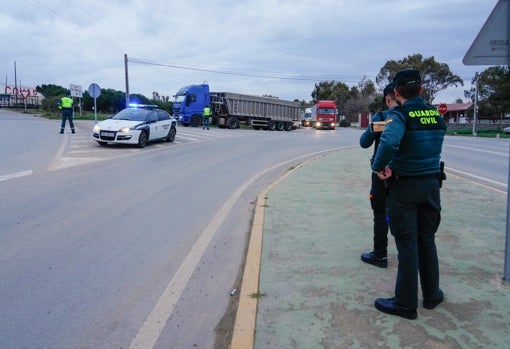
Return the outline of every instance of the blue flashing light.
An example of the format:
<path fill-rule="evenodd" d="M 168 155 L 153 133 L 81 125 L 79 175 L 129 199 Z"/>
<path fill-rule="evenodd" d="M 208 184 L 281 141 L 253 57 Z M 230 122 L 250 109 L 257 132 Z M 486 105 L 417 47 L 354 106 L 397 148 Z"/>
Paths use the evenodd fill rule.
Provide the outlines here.
<path fill-rule="evenodd" d="M 134 103 L 130 103 L 128 106 L 131 108 L 152 109 L 158 108 L 157 107 L 157 105 L 142 104 Z"/>

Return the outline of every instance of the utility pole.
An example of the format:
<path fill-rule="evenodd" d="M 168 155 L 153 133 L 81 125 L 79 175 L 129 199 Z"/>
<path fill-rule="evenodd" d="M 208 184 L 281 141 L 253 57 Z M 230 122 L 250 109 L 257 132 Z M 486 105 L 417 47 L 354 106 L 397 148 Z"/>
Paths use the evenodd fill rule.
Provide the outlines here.
<path fill-rule="evenodd" d="M 477 118 L 478 110 L 478 100 L 479 80 L 479 76 L 478 71 L 475 75 L 475 102 L 473 116 L 472 134 L 475 138 L 477 136 L 476 129 Z"/>
<path fill-rule="evenodd" d="M 128 59 L 127 54 L 124 55 L 125 67 L 125 75 L 126 93 L 126 108 L 128 107 L 130 103 L 129 88 L 128 69 Z"/>
<path fill-rule="evenodd" d="M 18 107 L 18 96 L 17 79 L 16 62 L 15 60 L 14 62 L 14 70 L 15 88 L 15 108 L 17 111 Z"/>

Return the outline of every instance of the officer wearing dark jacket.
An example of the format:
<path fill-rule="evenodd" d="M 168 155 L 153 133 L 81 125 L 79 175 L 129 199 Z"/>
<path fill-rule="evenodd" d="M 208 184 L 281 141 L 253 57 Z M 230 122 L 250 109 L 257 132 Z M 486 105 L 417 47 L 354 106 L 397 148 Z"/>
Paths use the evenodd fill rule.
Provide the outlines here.
<path fill-rule="evenodd" d="M 386 220 L 386 190 L 384 181 L 379 178 L 374 172 L 372 172 L 371 181 L 370 197 L 370 202 L 373 213 L 373 251 L 361 254 L 361 261 L 383 268 L 387 268 L 388 264 L 387 256 L 388 232 L 388 224 Z M 383 91 L 383 97 L 388 110 L 380 111 L 375 114 L 371 120 L 372 124 L 365 131 L 360 138 L 360 147 L 367 148 L 374 144 L 374 157 L 376 153 L 382 131 L 373 126 L 385 121 L 388 113 L 397 106 L 395 99 L 393 83 L 389 83 Z M 371 164 L 375 158 L 372 156 Z"/>
<path fill-rule="evenodd" d="M 435 234 L 440 223 L 440 179 L 441 171 L 440 158 L 446 125 L 439 112 L 433 107 L 425 103 L 421 96 L 422 91 L 420 71 L 412 69 L 407 69 L 397 73 L 393 81 L 396 100 L 400 106 L 388 113 L 384 130 L 381 136 L 377 152 L 371 168 L 380 178 L 389 182 L 387 210 L 391 232 L 394 237 L 398 253 L 398 269 L 394 297 L 376 299 L 375 306 L 380 311 L 410 319 L 416 319 L 418 303 L 418 275 L 420 278 L 424 308 L 433 309 L 443 301 L 444 296 L 439 286 L 439 272 L 438 259 L 435 241 Z"/>

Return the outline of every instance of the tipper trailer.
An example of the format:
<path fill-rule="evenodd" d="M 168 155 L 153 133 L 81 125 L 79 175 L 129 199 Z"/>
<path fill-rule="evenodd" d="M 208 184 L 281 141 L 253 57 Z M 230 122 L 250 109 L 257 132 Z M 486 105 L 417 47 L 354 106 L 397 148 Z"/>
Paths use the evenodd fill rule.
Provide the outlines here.
<path fill-rule="evenodd" d="M 218 127 L 234 129 L 239 127 L 240 123 L 251 125 L 254 129 L 283 130 L 291 131 L 298 124 L 301 108 L 299 102 L 286 101 L 275 98 L 241 94 L 228 92 L 209 92 L 209 84 L 200 85 L 192 85 L 181 88 L 176 94 L 174 104 L 174 117 L 183 125 L 196 127 L 201 125 L 203 108 L 208 105 L 212 111 L 212 120 Z"/>

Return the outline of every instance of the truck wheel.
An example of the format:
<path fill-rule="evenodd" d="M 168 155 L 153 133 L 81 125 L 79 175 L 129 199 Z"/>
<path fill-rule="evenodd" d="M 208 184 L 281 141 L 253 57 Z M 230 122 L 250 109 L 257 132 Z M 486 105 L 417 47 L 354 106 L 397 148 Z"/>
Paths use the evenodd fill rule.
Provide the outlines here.
<path fill-rule="evenodd" d="M 274 121 L 270 120 L 268 123 L 268 125 L 267 129 L 270 131 L 274 131 L 276 128 L 276 123 Z"/>
<path fill-rule="evenodd" d="M 277 123 L 277 129 L 278 131 L 282 131 L 284 128 L 284 122 L 280 121 L 278 122 Z"/>
<path fill-rule="evenodd" d="M 201 115 L 193 115 L 190 120 L 190 125 L 193 127 L 199 127 L 201 125 L 202 117 Z"/>
<path fill-rule="evenodd" d="M 260 126 L 253 126 L 252 125 L 253 129 L 258 130 L 260 130 Z"/>
<path fill-rule="evenodd" d="M 232 129 L 240 128 L 239 127 L 239 120 L 237 118 L 233 117 L 229 117 L 227 120 L 227 128 Z"/>
<path fill-rule="evenodd" d="M 291 123 L 285 123 L 284 129 L 286 130 L 284 131 L 291 131 L 293 126 L 293 124 Z"/>

